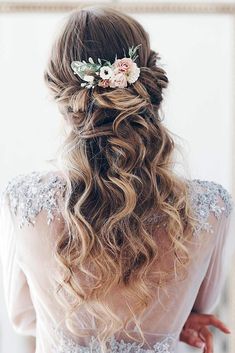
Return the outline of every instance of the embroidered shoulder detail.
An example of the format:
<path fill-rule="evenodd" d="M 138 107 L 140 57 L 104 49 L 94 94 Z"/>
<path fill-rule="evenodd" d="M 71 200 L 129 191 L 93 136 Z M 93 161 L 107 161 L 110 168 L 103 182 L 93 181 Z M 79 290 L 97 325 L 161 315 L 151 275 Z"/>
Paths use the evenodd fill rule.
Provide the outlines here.
<path fill-rule="evenodd" d="M 4 191 L 4 195 L 8 196 L 10 208 L 14 215 L 18 215 L 20 220 L 19 225 L 20 229 L 26 224 L 30 224 L 35 225 L 36 217 L 42 210 L 45 210 L 47 214 L 47 223 L 50 224 L 54 217 L 55 213 L 59 210 L 58 201 L 58 196 L 65 187 L 65 182 L 59 177 L 49 173 L 47 178 L 45 178 L 45 173 L 41 172 L 33 172 L 26 175 L 18 175 L 9 181 Z"/>
<path fill-rule="evenodd" d="M 175 335 L 168 334 L 161 340 L 152 345 L 152 347 L 148 348 L 142 348 L 143 344 L 135 342 L 127 342 L 123 339 L 119 340 L 115 338 L 115 336 L 110 337 L 107 341 L 107 353 L 175 353 L 175 348 L 177 341 L 177 339 Z M 51 348 L 53 353 L 90 353 L 92 352 L 97 353 L 101 353 L 102 351 L 100 344 L 95 336 L 90 336 L 89 343 L 86 347 L 77 343 L 71 338 L 66 335 L 63 331 L 57 329 L 56 333 L 59 339 L 55 347 Z"/>
<path fill-rule="evenodd" d="M 221 185 L 211 181 L 204 181 L 197 179 L 195 179 L 188 183 L 189 189 L 189 194 L 194 213 L 198 222 L 196 226 L 195 233 L 199 233 L 199 232 L 204 230 L 208 232 L 213 233 L 213 227 L 209 224 L 208 219 L 211 212 L 218 220 L 223 212 L 227 217 L 228 217 L 233 207 L 233 201 L 231 196 L 227 190 Z"/>

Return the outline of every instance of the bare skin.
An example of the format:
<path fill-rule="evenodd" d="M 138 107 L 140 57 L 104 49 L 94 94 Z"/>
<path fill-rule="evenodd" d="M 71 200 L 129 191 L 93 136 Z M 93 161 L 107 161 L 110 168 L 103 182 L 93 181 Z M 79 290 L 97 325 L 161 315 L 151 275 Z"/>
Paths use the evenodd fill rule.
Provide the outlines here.
<path fill-rule="evenodd" d="M 213 336 L 211 332 L 207 326 L 213 326 L 223 332 L 227 334 L 232 333 L 227 326 L 214 315 L 206 314 L 202 314 L 191 312 L 191 313 L 185 323 L 180 335 L 180 340 L 185 343 L 191 346 L 203 349 L 203 353 L 213 353 Z"/>

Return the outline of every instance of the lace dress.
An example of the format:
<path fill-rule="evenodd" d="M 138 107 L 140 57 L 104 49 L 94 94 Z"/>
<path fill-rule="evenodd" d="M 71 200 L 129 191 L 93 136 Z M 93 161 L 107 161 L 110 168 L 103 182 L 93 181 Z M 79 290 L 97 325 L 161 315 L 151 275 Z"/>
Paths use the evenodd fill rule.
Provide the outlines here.
<path fill-rule="evenodd" d="M 100 352 L 100 347 L 95 337 L 95 324 L 93 318 L 81 310 L 77 316 L 77 324 L 79 329 L 90 333 L 88 337 L 78 337 L 69 332 L 63 322 L 64 312 L 53 296 L 53 274 L 56 269 L 56 263 L 52 255 L 53 244 L 61 228 L 60 204 L 58 201 L 66 185 L 61 176 L 54 172 L 33 172 L 26 175 L 20 175 L 9 181 L 4 192 L 2 199 L 0 218 L 0 233 L 1 245 L 0 250 L 5 298 L 8 314 L 13 327 L 19 334 L 36 336 L 36 353 L 77 353 Z M 197 180 L 188 181 L 190 199 L 197 221 L 197 226 L 193 236 L 194 241 L 188 250 L 192 259 L 188 268 L 188 275 L 179 281 L 174 281 L 168 285 L 164 291 L 156 291 L 156 297 L 146 311 L 142 318 L 141 327 L 147 343 L 142 344 L 125 336 L 120 332 L 109 340 L 109 352 L 120 353 L 134 352 L 145 353 L 176 353 L 180 333 L 185 322 L 192 309 L 197 312 L 210 313 L 218 302 L 221 290 L 228 271 L 228 267 L 235 245 L 234 211 L 230 194 L 220 185 L 213 182 Z M 125 316 L 125 307 L 121 293 L 117 291 L 109 297 L 118 315 Z M 138 333 L 134 325 L 129 331 L 133 334 Z M 149 220 L 154 224 L 157 220 L 157 215 Z"/>

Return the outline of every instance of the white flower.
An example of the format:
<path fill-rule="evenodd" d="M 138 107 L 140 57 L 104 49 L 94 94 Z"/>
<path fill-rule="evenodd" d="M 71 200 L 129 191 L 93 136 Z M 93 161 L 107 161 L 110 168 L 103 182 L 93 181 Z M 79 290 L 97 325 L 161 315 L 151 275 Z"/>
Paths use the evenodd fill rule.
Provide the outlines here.
<path fill-rule="evenodd" d="M 94 76 L 89 75 L 85 75 L 84 78 L 84 80 L 90 83 L 93 83 L 94 79 Z"/>
<path fill-rule="evenodd" d="M 103 66 L 102 68 L 101 66 L 100 73 L 100 77 L 105 80 L 106 79 L 110 79 L 112 77 L 113 73 L 112 68 L 108 66 Z"/>
<path fill-rule="evenodd" d="M 134 83 L 138 78 L 140 73 L 140 69 L 141 68 L 137 67 L 136 63 L 134 63 L 132 68 L 130 72 L 130 73 L 127 74 L 127 81 L 130 83 Z"/>

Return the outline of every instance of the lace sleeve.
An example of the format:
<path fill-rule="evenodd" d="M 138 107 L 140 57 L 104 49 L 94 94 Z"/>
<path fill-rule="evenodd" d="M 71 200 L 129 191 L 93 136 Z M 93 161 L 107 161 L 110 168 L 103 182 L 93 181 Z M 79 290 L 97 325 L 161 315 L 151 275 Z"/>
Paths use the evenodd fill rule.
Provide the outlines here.
<path fill-rule="evenodd" d="M 7 203 L 6 199 L 4 198 L 1 203 L 0 214 L 0 237 L 1 241 L 0 254 L 1 266 L 3 281 L 3 286 L 4 294 L 8 316 L 13 327 L 16 332 L 22 335 L 36 336 L 36 315 L 33 304 L 31 299 L 30 292 L 26 276 L 20 267 L 17 260 L 17 248 L 15 240 L 15 229 L 10 210 Z"/>
<path fill-rule="evenodd" d="M 235 246 L 235 209 L 230 207 L 230 213 L 226 212 L 226 204 L 223 208 L 225 211 L 220 216 L 215 230 L 213 234 L 214 242 L 212 252 L 206 274 L 198 292 L 193 308 L 194 311 L 204 313 L 209 313 L 213 311 L 219 301 L 222 290 L 223 287 L 230 268 L 232 256 L 234 254 Z"/>

